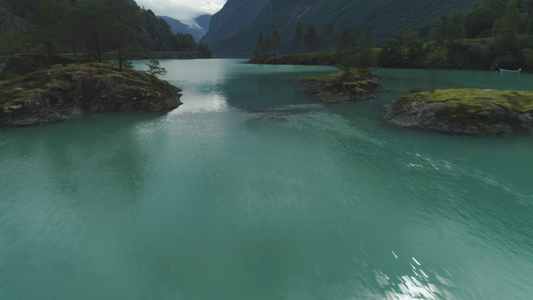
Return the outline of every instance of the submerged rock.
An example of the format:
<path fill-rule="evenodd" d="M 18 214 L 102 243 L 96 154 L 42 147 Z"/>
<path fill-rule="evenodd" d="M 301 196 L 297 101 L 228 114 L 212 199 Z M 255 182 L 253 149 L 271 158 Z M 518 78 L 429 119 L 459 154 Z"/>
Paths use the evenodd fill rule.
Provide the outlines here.
<path fill-rule="evenodd" d="M 56 65 L 39 69 L 23 75 L 11 74 L 8 80 L 0 79 L 0 127 L 11 126 L 23 126 L 67 120 L 85 113 L 118 111 L 125 112 L 141 111 L 154 112 L 164 112 L 172 110 L 182 104 L 180 100 L 180 89 L 140 71 L 128 70 L 121 72 L 111 65 L 96 63 Z"/>
<path fill-rule="evenodd" d="M 451 89 L 447 90 L 437 90 L 430 92 L 417 92 L 405 94 L 401 99 L 385 106 L 387 113 L 385 118 L 390 124 L 400 127 L 413 128 L 459 134 L 482 135 L 491 135 L 521 133 L 529 133 L 533 131 L 533 92 L 469 89 Z"/>
<path fill-rule="evenodd" d="M 384 92 L 389 91 L 386 89 L 377 82 L 378 77 L 375 75 L 367 71 L 353 71 L 349 73 L 340 72 L 323 76 L 303 78 L 295 81 L 298 84 L 315 88 L 312 93 L 321 99 L 325 103 L 338 103 L 348 101 L 354 101 L 372 98 L 375 98 L 375 93 Z"/>

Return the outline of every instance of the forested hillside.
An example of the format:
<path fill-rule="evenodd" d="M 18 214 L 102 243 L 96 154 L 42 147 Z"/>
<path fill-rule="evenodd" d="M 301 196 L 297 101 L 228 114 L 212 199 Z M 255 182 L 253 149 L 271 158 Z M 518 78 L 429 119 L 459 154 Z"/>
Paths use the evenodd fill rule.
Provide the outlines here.
<path fill-rule="evenodd" d="M 168 24 L 163 20 L 155 16 L 151 10 L 143 10 L 132 0 L 0 0 L 0 54 L 5 55 L 20 53 L 41 53 L 49 56 L 67 52 L 76 55 L 82 53 L 86 58 L 94 60 L 101 60 L 103 53 L 112 51 L 121 60 L 140 52 L 153 51 L 199 51 L 199 56 L 209 56 L 209 49 L 205 47 L 198 47 L 191 36 L 173 35 Z"/>
<path fill-rule="evenodd" d="M 533 70 L 533 0 L 481 0 L 472 9 L 465 12 L 454 12 L 448 15 L 444 15 L 439 23 L 431 29 L 426 37 L 425 32 L 413 31 L 406 32 L 398 38 L 387 39 L 383 44 L 380 56 L 380 66 L 387 67 L 436 68 L 471 69 L 487 69 L 491 68 L 495 70 L 499 68 Z"/>
<path fill-rule="evenodd" d="M 476 0 L 316 0 L 262 0 L 258 1 L 248 0 L 228 0 L 222 10 L 213 16 L 209 32 L 201 41 L 211 46 L 216 56 L 251 56 L 257 44 L 257 38 L 260 33 L 269 34 L 278 28 L 282 39 L 282 44 L 281 52 L 303 50 L 294 43 L 294 32 L 299 22 L 314 26 L 318 32 L 323 32 L 328 24 L 333 24 L 337 31 L 342 31 L 345 27 L 351 30 L 361 29 L 370 24 L 377 42 L 390 37 L 397 36 L 409 29 L 419 29 L 427 27 L 439 20 L 442 14 L 456 10 L 463 11 L 472 7 Z"/>

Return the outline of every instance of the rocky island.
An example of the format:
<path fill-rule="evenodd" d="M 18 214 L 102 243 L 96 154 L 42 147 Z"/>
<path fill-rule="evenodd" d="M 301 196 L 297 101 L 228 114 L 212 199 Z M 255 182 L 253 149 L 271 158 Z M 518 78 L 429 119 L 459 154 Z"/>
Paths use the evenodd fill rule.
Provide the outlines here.
<path fill-rule="evenodd" d="M 375 97 L 374 93 L 389 91 L 386 89 L 377 82 L 378 77 L 366 70 L 354 70 L 347 72 L 340 72 L 322 76 L 301 78 L 295 81 L 296 84 L 312 87 L 315 89 L 311 92 L 326 103 L 338 103 L 348 101 L 354 101 L 372 98 Z"/>
<path fill-rule="evenodd" d="M 394 126 L 413 128 L 458 134 L 481 135 L 516 134 L 529 133 L 533 131 L 533 92 L 521 91 L 472 89 L 451 89 L 447 90 L 436 90 L 428 92 L 414 92 L 406 94 L 396 102 L 385 106 L 387 112 L 385 119 Z"/>
<path fill-rule="evenodd" d="M 103 112 L 131 112 L 135 111 L 162 112 L 170 111 L 180 105 L 181 90 L 165 81 L 160 80 L 141 71 L 129 70 L 119 72 L 118 68 L 109 64 L 99 63 L 69 63 L 63 60 L 61 63 L 44 66 L 34 59 L 30 65 L 25 57 L 15 57 L 6 64 L 0 75 L 0 127 L 15 126 L 25 126 L 67 120 L 86 113 Z"/>

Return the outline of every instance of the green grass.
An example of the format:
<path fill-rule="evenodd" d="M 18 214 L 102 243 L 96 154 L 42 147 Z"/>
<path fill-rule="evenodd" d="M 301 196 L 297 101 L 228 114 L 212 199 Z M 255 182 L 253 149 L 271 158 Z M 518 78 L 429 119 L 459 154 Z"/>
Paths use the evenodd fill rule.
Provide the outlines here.
<path fill-rule="evenodd" d="M 446 90 L 436 90 L 432 92 L 423 92 L 408 94 L 404 96 L 404 101 L 415 102 L 447 102 L 446 106 L 451 109 L 466 109 L 473 113 L 484 109 L 488 106 L 499 106 L 513 111 L 522 112 L 533 111 L 533 92 L 527 91 L 498 90 L 476 89 L 448 89 Z"/>
<path fill-rule="evenodd" d="M 48 90 L 58 89 L 67 92 L 69 91 L 86 77 L 97 78 L 110 82 L 115 86 L 134 87 L 140 90 L 144 88 L 156 92 L 158 88 L 156 85 L 152 85 L 149 75 L 141 71 L 127 70 L 123 72 L 118 72 L 118 67 L 107 63 L 79 63 L 75 64 L 63 65 L 58 64 L 36 70 L 24 75 L 11 74 L 6 78 L 0 82 L 0 106 L 10 106 L 18 104 L 33 94 Z"/>
<path fill-rule="evenodd" d="M 320 82 L 324 82 L 324 83 L 332 81 L 339 81 L 345 74 L 344 70 L 340 72 L 332 73 L 325 75 L 315 76 L 302 78 L 301 80 L 315 81 Z M 360 70 L 353 70 L 351 71 L 350 72 L 350 78 L 359 81 L 363 80 L 363 77 Z M 347 82 L 351 82 L 351 79 L 350 81 Z"/>

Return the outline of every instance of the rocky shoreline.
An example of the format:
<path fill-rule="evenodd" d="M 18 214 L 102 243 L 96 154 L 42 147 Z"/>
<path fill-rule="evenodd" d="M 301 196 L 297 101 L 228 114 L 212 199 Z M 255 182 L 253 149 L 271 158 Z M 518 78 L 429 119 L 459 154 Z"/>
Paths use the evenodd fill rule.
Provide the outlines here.
<path fill-rule="evenodd" d="M 296 84 L 311 87 L 313 88 L 312 94 L 320 98 L 323 102 L 328 104 L 339 103 L 349 101 L 357 101 L 366 99 L 375 98 L 375 93 L 388 92 L 382 85 L 377 82 L 378 77 L 370 72 L 357 70 L 359 71 L 352 71 L 348 74 L 341 72 L 323 76 L 302 78 L 295 81 Z"/>
<path fill-rule="evenodd" d="M 76 64 L 64 65 L 58 64 L 33 71 L 23 75 L 11 74 L 0 79 L 0 127 L 25 126 L 68 120 L 87 113 L 104 112 L 166 112 L 176 108 L 180 105 L 181 89 L 140 71 L 128 70 L 121 72 L 115 67 L 108 64 L 96 63 Z"/>
<path fill-rule="evenodd" d="M 387 111 L 385 119 L 394 126 L 419 129 L 457 134 L 476 135 L 524 134 L 533 132 L 533 92 L 468 89 L 451 89 L 449 90 L 437 90 L 430 92 L 417 92 L 405 94 L 401 99 L 384 107 Z"/>

